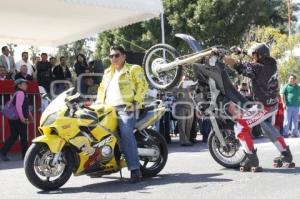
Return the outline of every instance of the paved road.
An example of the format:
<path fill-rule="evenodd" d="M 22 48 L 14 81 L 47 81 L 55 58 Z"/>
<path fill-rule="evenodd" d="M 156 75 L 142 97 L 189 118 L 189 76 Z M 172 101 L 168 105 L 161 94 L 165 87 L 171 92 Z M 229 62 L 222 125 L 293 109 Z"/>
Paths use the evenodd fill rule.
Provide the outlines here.
<path fill-rule="evenodd" d="M 0 199 L 6 199 L 19 198 L 26 199 L 48 198 L 71 199 L 141 199 L 145 198 L 153 199 L 157 198 L 174 199 L 192 199 L 196 198 L 211 199 L 275 199 L 300 199 L 300 167 L 293 169 L 276 169 L 272 167 L 272 159 L 278 155 L 273 145 L 263 138 L 256 141 L 261 164 L 264 168 L 264 172 L 260 173 L 242 173 L 238 171 L 226 169 L 218 165 L 211 157 L 204 144 L 199 143 L 192 147 L 181 148 L 177 143 L 170 145 L 170 151 L 168 163 L 160 175 L 154 178 L 146 180 L 138 184 L 129 184 L 119 180 L 119 175 L 115 174 L 105 178 L 91 179 L 87 176 L 73 177 L 60 190 L 53 192 L 44 192 L 40 191 L 31 185 L 26 178 L 22 166 L 22 162 L 18 160 L 14 160 L 8 163 L 0 162 Z M 300 139 L 287 139 L 295 158 L 295 162 L 300 165 Z M 125 177 L 128 177 L 128 173 L 124 169 Z"/>

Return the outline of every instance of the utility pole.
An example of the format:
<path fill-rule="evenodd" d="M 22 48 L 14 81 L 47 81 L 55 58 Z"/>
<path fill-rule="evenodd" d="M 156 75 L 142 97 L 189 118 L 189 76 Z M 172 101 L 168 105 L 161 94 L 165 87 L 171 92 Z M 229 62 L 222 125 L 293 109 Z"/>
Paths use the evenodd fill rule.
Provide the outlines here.
<path fill-rule="evenodd" d="M 291 0 L 285 0 L 287 1 L 288 15 L 288 25 L 289 37 L 291 33 Z"/>

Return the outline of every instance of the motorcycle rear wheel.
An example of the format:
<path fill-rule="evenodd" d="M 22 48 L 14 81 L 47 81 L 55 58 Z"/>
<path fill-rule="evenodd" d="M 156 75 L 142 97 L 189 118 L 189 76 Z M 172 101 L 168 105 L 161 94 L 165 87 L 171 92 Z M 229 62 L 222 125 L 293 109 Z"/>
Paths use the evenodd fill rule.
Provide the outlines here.
<path fill-rule="evenodd" d="M 139 133 L 136 133 L 136 136 L 138 147 L 149 148 L 153 148 L 158 149 L 160 152 L 158 159 L 152 160 L 146 157 L 140 157 L 140 166 L 141 172 L 143 177 L 153 177 L 157 175 L 165 166 L 168 158 L 168 150 L 167 143 L 162 135 L 158 132 L 152 129 L 146 129 L 147 134 L 151 136 L 148 138 Z"/>
<path fill-rule="evenodd" d="M 49 164 L 53 159 L 54 155 L 46 144 L 42 143 L 33 143 L 29 148 L 25 156 L 24 163 L 25 173 L 27 177 L 31 184 L 40 189 L 46 191 L 56 190 L 62 186 L 68 181 L 72 174 L 75 162 L 74 157 L 71 151 L 67 149 L 68 148 L 63 149 L 61 157 L 57 164 L 54 167 Z M 51 178 L 55 178 L 52 181 Z M 55 174 L 52 172 L 57 172 Z"/>
<path fill-rule="evenodd" d="M 182 66 L 177 66 L 176 68 L 166 72 L 159 73 L 158 76 L 153 72 L 153 67 L 157 64 L 162 64 L 169 63 L 175 60 L 179 55 L 175 48 L 167 44 L 158 44 L 153 46 L 146 52 L 146 53 L 143 60 L 143 65 L 145 73 L 146 78 L 150 85 L 155 88 L 161 90 L 166 90 L 172 88 L 177 84 L 180 82 L 182 76 L 183 70 Z"/>

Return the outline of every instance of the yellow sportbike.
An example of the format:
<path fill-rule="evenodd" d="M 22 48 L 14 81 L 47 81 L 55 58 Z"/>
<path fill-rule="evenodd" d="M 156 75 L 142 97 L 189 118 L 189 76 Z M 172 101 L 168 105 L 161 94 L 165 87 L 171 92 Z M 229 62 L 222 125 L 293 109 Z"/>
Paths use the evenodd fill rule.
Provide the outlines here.
<path fill-rule="evenodd" d="M 86 108 L 81 101 L 83 101 L 78 93 L 75 93 L 73 88 L 64 92 L 54 99 L 43 113 L 41 117 L 39 131 L 42 135 L 34 139 L 25 156 L 24 165 L 26 176 L 31 183 L 38 188 L 44 190 L 53 190 L 57 189 L 66 183 L 72 174 L 75 176 L 84 175 L 88 175 L 92 177 L 97 177 L 121 171 L 126 165 L 125 157 L 123 153 L 118 132 L 117 117 L 115 108 L 111 106 L 100 104 L 94 104 Z M 165 109 L 159 102 L 145 107 L 141 112 L 136 124 L 134 133 L 138 144 L 138 153 L 140 160 L 141 170 L 143 177 L 152 177 L 158 174 L 164 167 L 168 157 L 168 153 L 166 141 L 163 136 L 150 127 L 164 114 Z"/>

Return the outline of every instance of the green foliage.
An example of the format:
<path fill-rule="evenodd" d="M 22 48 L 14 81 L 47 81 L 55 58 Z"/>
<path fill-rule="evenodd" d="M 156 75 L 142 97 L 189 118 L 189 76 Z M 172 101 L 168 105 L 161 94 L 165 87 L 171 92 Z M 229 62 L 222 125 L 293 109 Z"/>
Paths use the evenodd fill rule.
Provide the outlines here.
<path fill-rule="evenodd" d="M 187 53 L 187 48 L 185 44 L 173 36 L 177 33 L 186 33 L 191 35 L 201 42 L 204 46 L 219 45 L 229 46 L 243 44 L 243 36 L 252 26 L 269 25 L 279 27 L 280 31 L 286 30 L 287 14 L 286 2 L 282 0 L 193 0 L 164 0 L 165 29 L 166 43 L 170 44 L 180 51 Z M 160 42 L 161 38 L 160 19 L 156 18 L 145 22 L 139 23 L 112 31 L 108 31 L 100 34 L 97 40 L 97 47 L 95 55 L 98 59 L 107 57 L 109 46 L 112 44 L 119 44 L 124 46 L 127 50 L 139 52 L 143 52 L 151 46 Z"/>
<path fill-rule="evenodd" d="M 10 54 L 9 52 L 10 56 L 14 56 L 14 52 L 15 52 L 14 48 L 15 48 L 19 45 L 12 43 L 7 43 L 7 46 L 10 52 Z"/>
<path fill-rule="evenodd" d="M 281 84 L 284 84 L 288 82 L 288 79 L 289 75 L 294 74 L 298 77 L 300 76 L 300 64 L 299 60 L 295 57 L 294 56 L 290 56 L 286 61 L 280 62 L 279 67 L 279 79 Z"/>
<path fill-rule="evenodd" d="M 32 45 L 32 46 L 29 47 L 29 52 L 31 59 L 32 63 L 35 64 L 35 59 L 38 55 L 40 53 L 40 49 L 39 48 Z"/>
<path fill-rule="evenodd" d="M 80 53 L 84 54 L 88 59 L 92 54 L 92 52 L 89 48 L 88 43 L 90 39 L 83 39 L 72 43 L 63 45 L 58 47 L 58 51 L 56 55 L 57 59 L 58 58 L 61 56 L 65 56 L 67 61 L 67 64 L 68 62 L 70 66 L 73 66 L 76 60 L 76 56 Z"/>
<path fill-rule="evenodd" d="M 282 33 L 278 28 L 268 27 L 253 27 L 246 36 L 247 39 L 244 40 L 244 47 L 246 48 L 257 42 L 261 43 L 265 43 L 269 45 L 271 48 L 271 54 L 274 58 L 279 59 L 280 59 L 285 56 L 286 51 L 288 51 L 292 54 L 293 50 L 297 44 L 298 42 L 299 44 L 300 39 L 298 35 L 293 35 L 289 36 L 285 33 Z"/>

